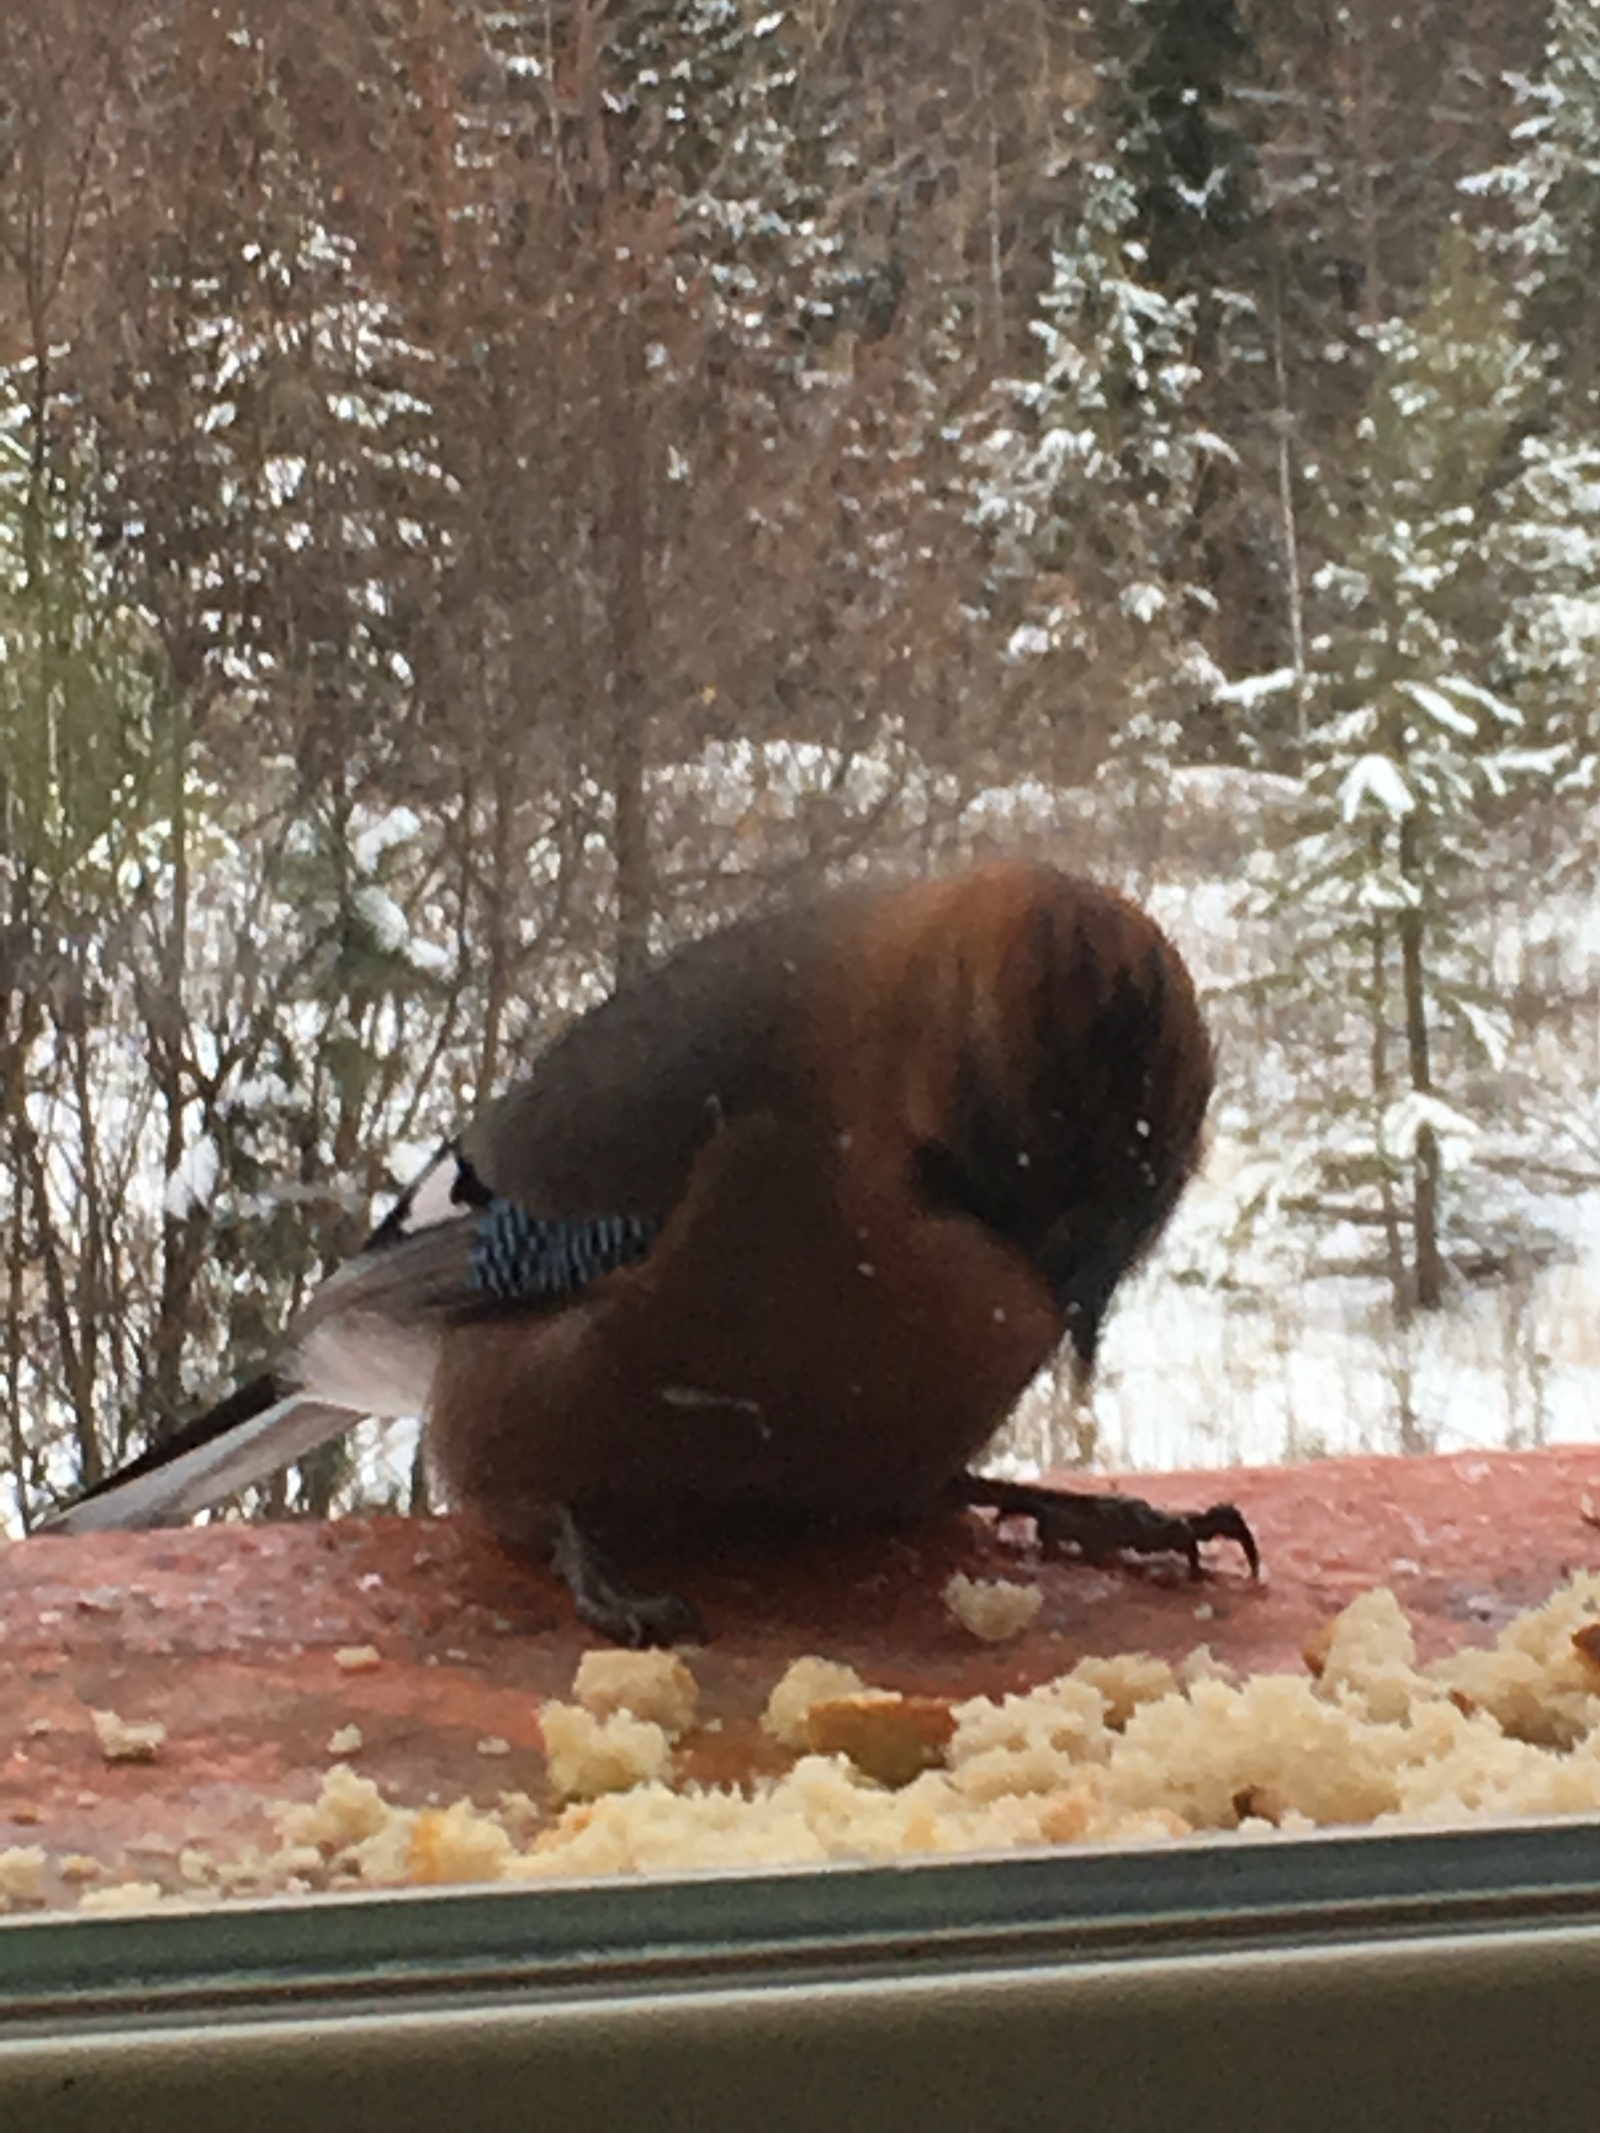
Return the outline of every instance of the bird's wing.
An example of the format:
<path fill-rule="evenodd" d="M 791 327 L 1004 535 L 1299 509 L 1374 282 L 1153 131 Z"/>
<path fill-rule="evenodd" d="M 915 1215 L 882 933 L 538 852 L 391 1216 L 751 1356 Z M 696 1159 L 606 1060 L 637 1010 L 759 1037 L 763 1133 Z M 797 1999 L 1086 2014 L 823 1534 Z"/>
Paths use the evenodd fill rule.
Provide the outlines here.
<path fill-rule="evenodd" d="M 387 1230 L 322 1285 L 293 1331 L 285 1363 L 262 1387 L 291 1386 L 268 1405 L 234 1397 L 187 1427 L 169 1451 L 158 1447 L 85 1495 L 41 1529 L 71 1533 L 178 1523 L 271 1475 L 349 1430 L 366 1415 L 414 1415 L 426 1408 L 438 1335 L 444 1323 L 561 1307 L 605 1275 L 647 1254 L 654 1228 L 640 1218 L 610 1216 L 542 1221 L 505 1199 L 492 1198 L 414 1231 Z"/>
<path fill-rule="evenodd" d="M 356 1255 L 321 1284 L 286 1337 L 283 1352 L 257 1398 L 235 1395 L 105 1481 L 48 1524 L 71 1532 L 178 1522 L 291 1464 L 368 1416 L 414 1415 L 426 1409 L 438 1339 L 446 1325 L 563 1309 L 605 1277 L 641 1261 L 686 1189 L 701 1150 L 729 1119 L 766 1097 L 792 1049 L 778 1006 L 811 936 L 809 919 L 789 916 L 707 937 L 570 1027 L 533 1070 L 418 1176 Z"/>

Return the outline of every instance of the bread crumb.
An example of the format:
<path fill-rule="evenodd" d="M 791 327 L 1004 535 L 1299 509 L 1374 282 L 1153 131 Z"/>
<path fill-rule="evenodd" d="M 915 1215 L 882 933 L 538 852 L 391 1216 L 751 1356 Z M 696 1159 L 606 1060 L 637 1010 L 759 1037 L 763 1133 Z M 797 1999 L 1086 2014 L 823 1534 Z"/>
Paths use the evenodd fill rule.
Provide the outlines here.
<path fill-rule="evenodd" d="M 919 1773 L 942 1763 L 955 1726 L 948 1699 L 870 1690 L 812 1705 L 807 1712 L 807 1742 L 814 1754 L 843 1754 L 866 1777 L 894 1789 L 909 1784 Z"/>
<path fill-rule="evenodd" d="M 621 1710 L 602 1720 L 578 1705 L 550 1702 L 540 1711 L 550 1785 L 558 1797 L 571 1800 L 592 1800 L 603 1794 L 627 1791 L 642 1784 L 664 1781 L 671 1769 L 671 1745 L 663 1727 Z"/>
<path fill-rule="evenodd" d="M 1206 1681 L 1220 1681 L 1229 1686 L 1238 1686 L 1242 1677 L 1232 1665 L 1217 1658 L 1207 1643 L 1197 1646 L 1179 1662 L 1174 1670 L 1175 1684 L 1180 1690 L 1189 1691 L 1198 1683 Z"/>
<path fill-rule="evenodd" d="M 1203 1831 L 1234 1831 L 1261 1843 L 1323 1827 L 1453 1827 L 1477 1818 L 1600 1814 L 1600 1576 L 1582 1576 L 1506 1630 L 1494 1648 L 1419 1667 L 1405 1611 L 1382 1588 L 1350 1603 L 1315 1641 L 1316 1674 L 1237 1676 L 1202 1647 L 1175 1669 L 1143 1653 L 1081 1659 L 1066 1676 L 1021 1694 L 948 1703 L 867 1688 L 852 1668 L 811 1657 L 791 1667 L 768 1700 L 768 1732 L 799 1729 L 799 1759 L 781 1775 L 752 1777 L 747 1789 L 675 1784 L 666 1726 L 630 1710 L 552 1703 L 542 1712 L 551 1791 L 572 1802 L 552 1820 L 527 1793 L 507 1793 L 488 1811 L 467 1800 L 418 1810 L 390 1803 L 344 1763 L 327 1771 L 316 1801 L 279 1811 L 280 1844 L 220 1861 L 192 1849 L 179 1853 L 180 1894 L 132 1880 L 82 1894 L 80 1909 L 116 1912 L 216 1896 L 495 1881 L 511 1882 L 920 1857 L 1069 1845 L 1167 1845 Z M 47 1855 L 31 1847 L 0 1854 L 0 1906 L 43 1900 Z M 85 1854 L 66 1854 L 56 1865 L 62 1882 L 88 1882 L 105 1870 Z M 633 1680 L 673 1680 L 660 1668 Z"/>
<path fill-rule="evenodd" d="M 670 1739 L 677 1740 L 694 1725 L 699 1693 L 698 1683 L 686 1662 L 675 1651 L 632 1651 L 616 1649 L 587 1651 L 580 1661 L 573 1681 L 573 1701 L 596 1717 L 605 1718 L 622 1711 L 660 1726 Z"/>
<path fill-rule="evenodd" d="M 0 1848 L 0 1912 L 22 1904 L 41 1903 L 44 1897 L 45 1850 L 38 1846 Z"/>
<path fill-rule="evenodd" d="M 335 1665 L 343 1672 L 356 1672 L 369 1671 L 382 1665 L 382 1656 L 375 1646 L 367 1644 L 358 1646 L 347 1646 L 336 1649 L 333 1655 Z"/>
<path fill-rule="evenodd" d="M 275 1868 L 269 1869 L 258 1848 L 248 1844 L 236 1858 L 214 1861 L 217 1884 L 225 1896 L 249 1895 L 255 1893 L 272 1879 Z M 292 1847 L 288 1853 L 281 1852 L 274 1856 L 280 1860 L 293 1855 L 298 1848 Z M 317 1851 L 316 1856 L 320 1860 L 322 1855 Z"/>
<path fill-rule="evenodd" d="M 166 1891 L 158 1883 L 147 1881 L 130 1881 L 99 1888 L 85 1888 L 76 1907 L 80 1913 L 111 1915 L 143 1911 L 159 1907 L 167 1901 Z"/>
<path fill-rule="evenodd" d="M 109 1763 L 154 1761 L 167 1737 L 166 1726 L 158 1721 L 128 1721 L 112 1710 L 98 1709 L 90 1713 L 102 1756 Z"/>
<path fill-rule="evenodd" d="M 1021 1634 L 1038 1617 L 1044 1598 L 1039 1586 L 998 1579 L 976 1580 L 956 1571 L 943 1588 L 942 1596 L 951 1615 L 975 1636 L 986 1642 L 1002 1642 Z"/>
<path fill-rule="evenodd" d="M 312 1805 L 285 1809 L 279 1816 L 279 1827 L 289 1843 L 315 1846 L 330 1853 L 356 1844 L 382 1830 L 391 1814 L 375 1782 L 359 1776 L 343 1762 L 325 1774 L 317 1800 Z"/>
<path fill-rule="evenodd" d="M 980 1802 L 1011 1796 L 1048 1793 L 1073 1779 L 1078 1765 L 1106 1761 L 1112 1742 L 1104 1723 L 1105 1699 L 1093 1684 L 1066 1677 L 1021 1695 L 973 1699 L 955 1707 L 956 1728 L 947 1757 L 957 1790 L 965 1800 Z"/>
<path fill-rule="evenodd" d="M 360 1726 L 349 1724 L 335 1731 L 328 1740 L 326 1750 L 328 1754 L 341 1759 L 359 1751 L 364 1746 L 364 1737 Z"/>
<path fill-rule="evenodd" d="M 529 1843 L 544 1825 L 545 1818 L 537 1803 L 524 1791 L 503 1791 L 499 1795 L 495 1811 L 496 1818 L 517 1844 Z"/>
<path fill-rule="evenodd" d="M 807 1716 L 812 1705 L 843 1698 L 866 1691 L 868 1685 L 854 1669 L 846 1664 L 806 1655 L 792 1662 L 772 1691 L 761 1721 L 763 1728 L 781 1744 L 799 1752 L 807 1748 Z"/>
<path fill-rule="evenodd" d="M 1319 1825 L 1370 1821 L 1397 1805 L 1395 1729 L 1373 1725 L 1353 1706 L 1325 1702 L 1311 1682 L 1289 1675 L 1261 1675 L 1235 1687 L 1219 1679 L 1199 1679 L 1184 1693 L 1138 1708 L 1109 1759 L 1110 1797 L 1123 1809 L 1176 1812 L 1192 1829 L 1232 1829 L 1240 1820 L 1239 1798 L 1270 1794 L 1281 1813 L 1293 1809 Z"/>
<path fill-rule="evenodd" d="M 430 1884 L 491 1881 L 503 1878 L 515 1854 L 510 1836 L 496 1820 L 479 1813 L 464 1799 L 443 1810 L 427 1810 L 417 1816 L 409 1836 L 406 1858 L 406 1876 L 410 1882 Z"/>
<path fill-rule="evenodd" d="M 1358 1597 L 1343 1609 L 1316 1643 L 1317 1659 L 1312 1666 L 1320 1696 L 1350 1705 L 1374 1723 L 1404 1721 L 1419 1701 L 1440 1701 L 1447 1693 L 1443 1685 L 1428 1680 L 1417 1671 L 1414 1636 L 1404 1611 L 1390 1589 L 1380 1587 Z"/>
<path fill-rule="evenodd" d="M 30 1738 L 40 1738 L 48 1735 L 54 1730 L 52 1721 L 47 1717 L 40 1716 L 28 1721 L 24 1729 L 25 1735 Z"/>
<path fill-rule="evenodd" d="M 1067 1679 L 1097 1690 L 1104 1702 L 1104 1725 L 1115 1732 L 1122 1732 L 1134 1710 L 1142 1703 L 1156 1701 L 1174 1691 L 1178 1684 L 1173 1668 L 1165 1661 L 1141 1652 L 1106 1657 L 1091 1656 L 1077 1662 Z"/>
<path fill-rule="evenodd" d="M 1491 1650 L 1465 1650 L 1426 1669 L 1428 1678 L 1462 1693 L 1491 1715 L 1508 1736 L 1539 1746 L 1568 1750 L 1600 1729 L 1600 1681 L 1577 1638 L 1600 1618 L 1600 1574 L 1581 1573 L 1541 1608 L 1518 1617 L 1506 1627 Z"/>
<path fill-rule="evenodd" d="M 509 1755 L 512 1751 L 510 1742 L 502 1737 L 496 1736 L 486 1736 L 478 1740 L 475 1745 L 475 1752 L 481 1756 L 495 1758 Z"/>

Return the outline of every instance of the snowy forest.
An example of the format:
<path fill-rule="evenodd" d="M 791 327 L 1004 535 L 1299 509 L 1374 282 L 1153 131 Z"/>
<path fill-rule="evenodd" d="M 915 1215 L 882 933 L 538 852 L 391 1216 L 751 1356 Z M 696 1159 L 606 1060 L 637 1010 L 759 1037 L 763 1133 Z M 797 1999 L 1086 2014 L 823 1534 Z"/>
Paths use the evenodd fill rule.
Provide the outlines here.
<path fill-rule="evenodd" d="M 1020 849 L 1101 874 L 1151 903 L 1196 967 L 1222 1060 L 1209 1168 L 1112 1323 L 1094 1412 L 1070 1415 L 1042 1384 L 1013 1428 L 1020 1456 L 1147 1465 L 1536 1441 L 1600 1418 L 1600 17 L 1591 0 L 986 0 L 116 0 L 5 0 L 0 41 L 0 1520 L 16 1532 L 228 1386 L 450 1130 L 575 1013 L 675 941 L 818 880 Z M 260 1491 L 258 1515 L 427 1501 L 410 1436 L 373 1430 Z"/>

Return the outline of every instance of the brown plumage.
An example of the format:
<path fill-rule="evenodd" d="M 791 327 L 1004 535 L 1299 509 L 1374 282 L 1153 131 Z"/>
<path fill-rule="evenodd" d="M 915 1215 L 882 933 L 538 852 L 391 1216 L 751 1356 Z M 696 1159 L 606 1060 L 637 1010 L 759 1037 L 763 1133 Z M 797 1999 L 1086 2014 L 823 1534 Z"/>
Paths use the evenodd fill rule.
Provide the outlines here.
<path fill-rule="evenodd" d="M 672 1634 L 683 1614 L 626 1592 L 594 1549 L 782 1522 L 906 1519 L 965 1486 L 963 1476 L 1040 1365 L 1067 1339 L 1087 1369 L 1114 1286 L 1161 1230 L 1196 1162 L 1213 1075 L 1210 1045 L 1183 960 L 1147 915 L 1109 891 L 1045 866 L 1002 862 L 943 881 L 850 890 L 735 925 L 690 946 L 573 1026 L 463 1137 L 448 1163 L 452 1219 L 418 1231 L 424 1193 L 409 1195 L 360 1256 L 318 1292 L 259 1408 L 290 1384 L 299 1403 L 398 1412 L 405 1390 L 380 1400 L 350 1388 L 381 1350 L 383 1375 L 406 1357 L 434 1464 L 452 1498 L 519 1547 L 557 1545 L 588 1616 L 625 1638 Z M 1194 1550 L 1195 1534 L 1249 1535 L 1227 1510 L 1110 1540 Z"/>

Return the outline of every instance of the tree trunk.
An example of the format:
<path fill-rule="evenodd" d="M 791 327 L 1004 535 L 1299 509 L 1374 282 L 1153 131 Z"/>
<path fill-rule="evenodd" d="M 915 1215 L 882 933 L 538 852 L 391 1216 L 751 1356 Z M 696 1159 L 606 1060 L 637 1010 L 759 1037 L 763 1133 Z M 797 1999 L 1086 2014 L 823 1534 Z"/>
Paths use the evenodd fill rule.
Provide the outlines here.
<path fill-rule="evenodd" d="M 1291 661 L 1296 679 L 1296 738 L 1299 765 L 1303 767 L 1308 739 L 1308 687 L 1303 598 L 1293 477 L 1293 416 L 1289 405 L 1280 289 L 1274 313 L 1273 361 L 1277 404 L 1274 411 L 1278 491 Z"/>
<path fill-rule="evenodd" d="M 186 1153 L 184 1066 L 185 1024 L 185 986 L 190 894 L 186 780 L 189 725 L 182 697 L 174 703 L 170 737 L 170 886 L 165 939 L 160 943 L 154 986 L 144 1001 L 149 1055 L 164 1120 L 163 1177 L 170 1184 Z M 202 1247 L 191 1208 L 179 1213 L 169 1206 L 163 1213 L 159 1310 L 151 1344 L 151 1375 L 158 1437 L 176 1426 L 182 1405 L 182 1358 L 190 1321 L 193 1285 L 202 1263 Z"/>
<path fill-rule="evenodd" d="M 639 322 L 631 307 L 620 310 L 612 336 L 602 407 L 610 457 L 611 552 L 609 689 L 612 720 L 611 776 L 614 812 L 613 841 L 616 878 L 615 983 L 619 989 L 641 974 L 650 962 L 655 896 L 646 787 L 649 712 L 645 660 L 649 623 L 645 568 L 643 397 L 645 369 Z"/>
<path fill-rule="evenodd" d="M 1381 920 L 1374 920 L 1371 931 L 1370 1006 L 1372 1040 L 1370 1060 L 1372 1085 L 1377 1113 L 1380 1120 L 1389 1102 L 1388 1032 L 1386 1015 L 1385 934 Z M 1413 1301 L 1404 1250 L 1394 1181 L 1386 1161 L 1379 1159 L 1379 1188 L 1386 1263 L 1391 1285 L 1392 1304 L 1397 1323 L 1403 1324 L 1410 1315 Z"/>
<path fill-rule="evenodd" d="M 1416 1302 L 1421 1309 L 1437 1309 L 1443 1301 L 1444 1277 L 1438 1230 L 1440 1173 L 1438 1141 L 1432 1126 L 1425 1125 L 1418 1130 L 1413 1157 L 1413 1217 Z M 1414 906 L 1404 911 L 1399 918 L 1405 1022 L 1411 1089 L 1420 1096 L 1432 1093 L 1425 973 L 1423 913 Z M 1421 888 L 1416 816 L 1407 816 L 1400 828 L 1401 875 L 1415 888 Z"/>
<path fill-rule="evenodd" d="M 484 1019 L 479 1048 L 475 1101 L 480 1107 L 490 1099 L 498 1086 L 505 1017 L 509 1002 L 512 962 L 511 931 L 513 872 L 511 840 L 516 800 L 507 780 L 495 781 L 490 840 L 490 875 L 485 904 L 485 925 L 487 936 Z M 467 819 L 472 819 L 469 797 Z"/>
<path fill-rule="evenodd" d="M 601 256 L 607 262 L 602 307 L 595 321 L 597 452 L 605 468 L 604 536 L 609 780 L 613 805 L 612 852 L 615 870 L 614 986 L 619 989 L 648 968 L 655 898 L 645 781 L 648 758 L 649 691 L 645 666 L 650 626 L 646 572 L 646 350 L 641 308 L 648 269 L 641 264 L 641 226 L 629 211 L 612 157 L 598 55 L 606 12 L 598 0 L 591 0 L 576 11 L 573 25 L 574 79 L 583 114 L 585 184 L 593 206 Z"/>

